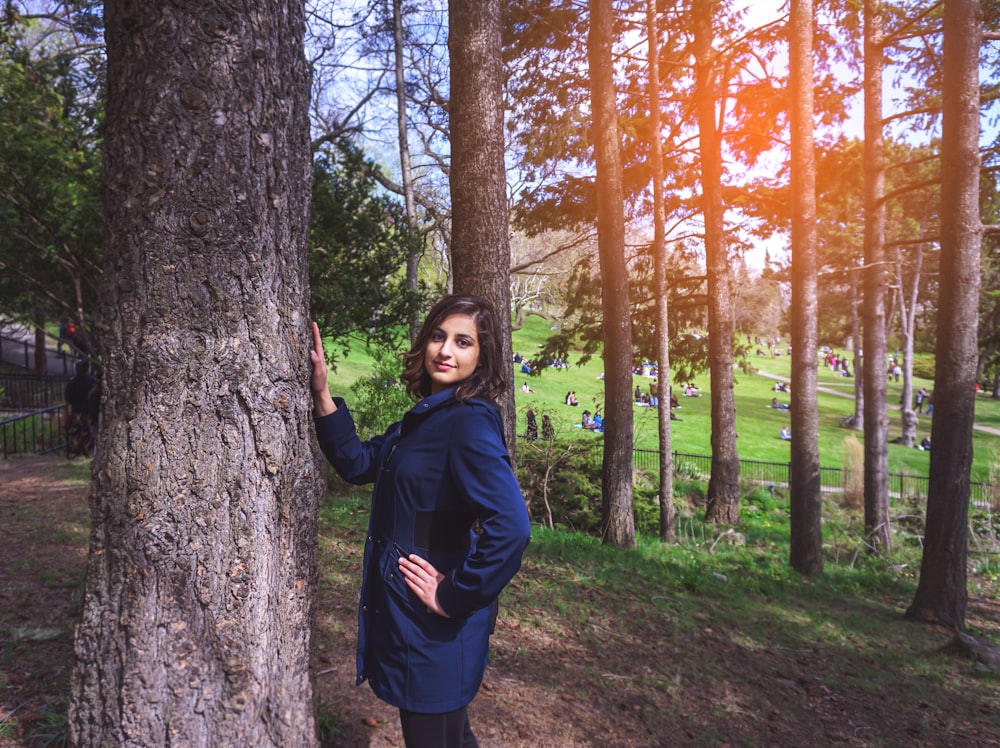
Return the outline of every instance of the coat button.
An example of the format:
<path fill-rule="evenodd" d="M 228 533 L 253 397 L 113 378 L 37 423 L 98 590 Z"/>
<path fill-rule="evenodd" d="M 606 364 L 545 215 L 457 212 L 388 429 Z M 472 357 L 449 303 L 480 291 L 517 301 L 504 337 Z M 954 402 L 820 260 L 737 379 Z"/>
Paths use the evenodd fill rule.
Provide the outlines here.
<path fill-rule="evenodd" d="M 368 607 L 367 605 L 363 605 L 361 609 L 363 613 L 364 612 L 367 613 L 368 611 Z"/>
<path fill-rule="evenodd" d="M 387 580 L 392 581 L 394 578 L 394 574 L 390 572 L 387 576 Z"/>

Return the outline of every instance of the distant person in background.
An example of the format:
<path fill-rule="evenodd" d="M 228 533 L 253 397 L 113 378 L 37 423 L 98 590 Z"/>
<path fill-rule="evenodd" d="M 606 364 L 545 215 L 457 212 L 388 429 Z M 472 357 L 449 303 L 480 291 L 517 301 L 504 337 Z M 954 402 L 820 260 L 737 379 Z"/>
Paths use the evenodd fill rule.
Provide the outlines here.
<path fill-rule="evenodd" d="M 790 426 L 785 426 L 779 431 L 779 436 L 782 440 L 791 441 L 792 435 Z"/>
<path fill-rule="evenodd" d="M 550 418 L 547 414 L 543 414 L 542 419 L 542 438 L 549 443 L 555 440 L 555 432 L 554 427 Z"/>
<path fill-rule="evenodd" d="M 526 413 L 526 438 L 530 441 L 538 441 L 538 426 L 535 413 L 532 409 L 528 409 Z"/>
<path fill-rule="evenodd" d="M 75 375 L 67 384 L 65 391 L 65 399 L 69 409 L 67 427 L 67 457 L 71 459 L 78 456 L 93 457 L 95 429 L 96 422 L 94 407 L 94 392 L 97 388 L 97 380 L 90 372 L 90 365 L 87 360 L 77 362 Z"/>

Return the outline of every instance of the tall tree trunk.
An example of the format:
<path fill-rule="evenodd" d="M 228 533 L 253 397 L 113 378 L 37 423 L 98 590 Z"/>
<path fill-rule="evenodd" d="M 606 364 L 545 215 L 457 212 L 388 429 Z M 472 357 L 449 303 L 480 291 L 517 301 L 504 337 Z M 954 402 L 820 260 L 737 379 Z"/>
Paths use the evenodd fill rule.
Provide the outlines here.
<path fill-rule="evenodd" d="M 588 50 L 592 102 L 595 157 L 597 174 L 598 249 L 601 273 L 605 386 L 605 428 L 602 470 L 602 536 L 604 542 L 620 547 L 634 547 L 635 539 L 632 493 L 633 439 L 634 433 L 632 395 L 632 348 L 628 280 L 625 260 L 624 193 L 612 55 L 613 25 L 613 0 L 590 0 L 590 23 Z"/>
<path fill-rule="evenodd" d="M 936 353 L 934 410 L 926 527 L 919 583 L 907 617 L 939 624 L 964 631 L 967 602 L 967 563 L 969 482 L 972 457 L 981 243 L 983 232 L 979 211 L 979 49 L 981 41 L 982 10 L 977 0 L 944 0 L 944 24 L 941 222 L 941 272 Z"/>
<path fill-rule="evenodd" d="M 821 573 L 823 568 L 822 541 L 822 515 L 818 437 L 817 380 L 817 270 L 816 175 L 813 135 L 813 89 L 812 34 L 813 12 L 812 0 L 791 0 L 789 27 L 790 57 L 791 113 L 792 271 L 792 373 L 790 496 L 790 565 L 803 574 Z"/>
<path fill-rule="evenodd" d="M 304 4 L 274 0 L 190 3 L 108 0 L 104 5 L 108 61 L 104 178 L 106 251 L 100 319 L 105 350 L 105 399 L 91 495 L 91 537 L 83 615 L 76 636 L 70 721 L 75 746 L 308 746 L 317 744 L 309 666 L 318 504 L 322 488 L 310 426 L 307 243 L 310 194 L 309 78 L 303 50 Z"/>
<path fill-rule="evenodd" d="M 513 454 L 516 441 L 516 415 L 514 403 L 510 300 L 510 255 L 504 150 L 503 71 L 501 52 L 501 0 L 450 0 L 449 7 L 450 102 L 452 235 L 453 290 L 457 293 L 479 294 L 490 300 L 498 313 L 503 334 L 503 364 L 510 387 L 500 406 L 507 442 Z"/>
<path fill-rule="evenodd" d="M 917 302 L 922 265 L 923 249 L 922 245 L 917 245 L 915 258 L 913 264 L 908 300 L 904 286 L 905 280 L 901 265 L 897 262 L 897 284 L 900 290 L 900 314 L 902 326 L 903 348 L 903 384 L 901 398 L 901 444 L 912 449 L 916 440 L 918 418 L 914 408 L 913 385 L 913 368 L 914 342 Z"/>
<path fill-rule="evenodd" d="M 33 368 L 36 374 L 43 376 L 47 374 L 47 342 L 46 337 L 44 313 L 40 310 L 31 316 L 35 324 L 33 331 L 34 333 L 34 355 Z"/>
<path fill-rule="evenodd" d="M 888 479 L 888 416 L 886 410 L 887 376 L 887 354 L 884 287 L 886 254 L 884 245 L 886 214 L 884 202 L 885 182 L 883 128 L 882 120 L 883 13 L 881 0 L 864 0 L 865 47 L 864 72 L 864 130 L 864 192 L 865 220 L 864 332 L 863 359 L 865 395 L 864 410 L 864 492 L 866 536 L 871 546 L 888 548 L 891 544 Z"/>
<path fill-rule="evenodd" d="M 397 132 L 405 213 L 411 229 L 415 228 L 417 223 L 416 206 L 411 164 L 411 156 L 408 141 L 407 113 L 405 83 L 404 50 L 404 39 L 401 0 L 392 0 L 394 56 L 394 68 L 396 92 L 397 118 Z M 416 292 L 418 288 L 418 271 L 420 254 L 414 250 L 406 259 L 407 284 L 410 291 Z M 410 339 L 415 340 L 419 332 L 420 322 L 419 315 L 415 313 L 410 322 Z"/>
<path fill-rule="evenodd" d="M 863 364 L 861 328 L 859 323 L 861 302 L 858 292 L 859 279 L 857 270 L 851 270 L 852 340 L 853 355 L 852 366 L 854 377 L 854 420 L 851 428 L 860 431 L 864 431 L 864 405 L 865 381 Z"/>
<path fill-rule="evenodd" d="M 732 524 L 739 522 L 739 459 L 736 442 L 735 408 L 733 366 L 733 320 L 728 255 L 724 233 L 724 212 L 722 194 L 721 124 L 716 122 L 716 67 L 713 47 L 712 13 L 716 3 L 712 0 L 693 0 L 692 11 L 696 72 L 696 105 L 700 143 L 708 302 L 709 359 L 711 390 L 711 472 L 708 488 L 706 517 L 710 522 Z"/>
<path fill-rule="evenodd" d="M 673 467 L 671 422 L 668 293 L 663 186 L 664 176 L 661 132 L 659 54 L 656 0 L 646 0 L 649 79 L 648 95 L 650 111 L 651 133 L 650 137 L 654 204 L 654 242 L 653 246 L 656 317 L 656 357 L 659 382 L 657 411 L 658 419 L 660 538 L 662 542 L 673 542 L 676 537 L 675 531 L 676 511 L 673 499 Z"/>

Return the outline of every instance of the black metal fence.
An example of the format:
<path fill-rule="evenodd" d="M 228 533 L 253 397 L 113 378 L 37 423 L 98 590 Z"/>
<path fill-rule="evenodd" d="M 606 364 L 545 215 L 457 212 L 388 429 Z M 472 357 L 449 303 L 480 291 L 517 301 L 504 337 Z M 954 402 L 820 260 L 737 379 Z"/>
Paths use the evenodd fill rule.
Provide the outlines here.
<path fill-rule="evenodd" d="M 786 463 L 751 460 L 740 460 L 740 479 L 748 482 L 787 488 L 789 483 L 790 464 Z M 674 475 L 682 479 L 707 480 L 711 473 L 711 456 L 689 454 L 673 451 Z M 925 476 L 902 473 L 889 473 L 889 490 L 892 497 L 926 499 L 929 479 Z M 842 491 L 852 483 L 851 471 L 846 468 L 820 467 L 821 488 L 825 491 Z M 990 483 L 972 482 L 970 486 L 970 501 L 977 505 L 991 505 L 1000 488 Z M 656 450 L 635 449 L 634 454 L 634 467 L 657 475 L 659 468 L 659 454 Z"/>
<path fill-rule="evenodd" d="M 33 338 L 23 339 L 0 333 L 0 361 L 29 371 L 35 369 L 36 348 Z M 76 362 L 81 355 L 68 345 L 64 349 L 61 345 L 58 351 L 49 350 L 45 352 L 46 356 L 45 368 L 49 372 L 62 373 L 67 379 L 73 375 Z"/>
<path fill-rule="evenodd" d="M 17 454 L 45 454 L 67 449 L 67 435 L 64 423 L 64 415 L 67 411 L 67 405 L 59 404 L 27 414 L 0 421 L 0 439 L 4 459 Z"/>
<path fill-rule="evenodd" d="M 0 411 L 15 412 L 21 413 L 41 409 L 63 401 L 68 377 L 56 376 L 40 376 L 33 374 L 0 374 Z"/>

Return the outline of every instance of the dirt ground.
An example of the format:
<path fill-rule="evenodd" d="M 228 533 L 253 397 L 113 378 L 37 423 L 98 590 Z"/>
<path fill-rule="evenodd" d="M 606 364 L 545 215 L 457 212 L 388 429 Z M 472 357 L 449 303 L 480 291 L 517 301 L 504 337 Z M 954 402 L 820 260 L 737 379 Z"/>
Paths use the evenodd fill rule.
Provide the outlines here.
<path fill-rule="evenodd" d="M 481 748 L 546 748 L 660 746 L 946 745 L 959 746 L 1000 745 L 1000 707 L 944 689 L 940 697 L 926 697 L 902 679 L 897 690 L 880 688 L 876 696 L 861 672 L 853 684 L 840 662 L 841 688 L 827 686 L 837 678 L 823 671 L 833 658 L 827 652 L 773 649 L 748 658 L 737 636 L 722 636 L 713 621 L 706 621 L 694 641 L 666 640 L 663 629 L 644 628 L 639 621 L 616 622 L 595 617 L 590 632 L 547 637 L 502 615 L 485 684 L 469 711 Z M 0 748 L 25 748 L 63 744 L 73 629 L 80 607 L 87 540 L 86 470 L 58 458 L 21 458 L 0 464 Z M 367 686 L 354 687 L 354 643 L 356 580 L 345 579 L 320 589 L 313 666 L 323 713 L 338 725 L 339 736 L 326 746 L 379 748 L 402 746 L 396 711 L 375 699 Z M 687 652 L 683 685 L 678 671 L 676 688 L 655 682 L 659 701 L 651 701 L 645 684 L 672 672 L 669 660 Z M 1000 626 L 1000 607 L 991 601 L 974 600 L 969 614 Z M 654 667 L 645 651 L 669 662 Z M 713 652 L 713 658 L 698 663 L 697 652 Z"/>

